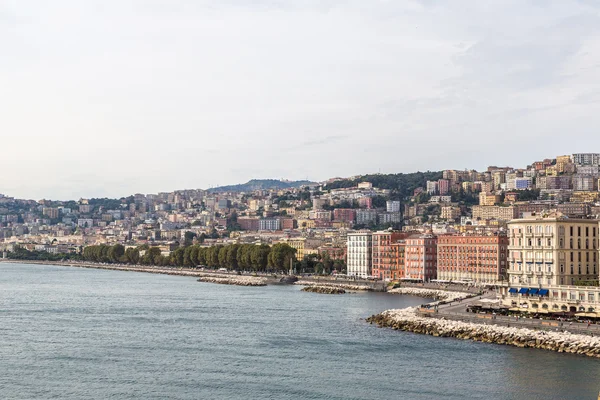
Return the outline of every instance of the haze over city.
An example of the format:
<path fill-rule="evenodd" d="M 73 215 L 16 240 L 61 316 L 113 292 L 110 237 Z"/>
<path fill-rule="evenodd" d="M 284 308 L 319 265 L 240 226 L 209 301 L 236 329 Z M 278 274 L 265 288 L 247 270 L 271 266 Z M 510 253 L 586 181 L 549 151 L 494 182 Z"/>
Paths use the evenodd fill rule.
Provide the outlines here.
<path fill-rule="evenodd" d="M 366 173 L 475 168 L 480 169 L 493 164 L 523 167 L 534 158 L 599 150 L 600 56 L 600 5 L 593 1 L 297 1 L 293 2 L 236 0 L 220 1 L 5 1 L 0 2 L 0 88 L 2 146 L 0 192 L 23 198 L 117 197 L 132 194 L 240 183 L 252 178 L 323 179 Z"/>

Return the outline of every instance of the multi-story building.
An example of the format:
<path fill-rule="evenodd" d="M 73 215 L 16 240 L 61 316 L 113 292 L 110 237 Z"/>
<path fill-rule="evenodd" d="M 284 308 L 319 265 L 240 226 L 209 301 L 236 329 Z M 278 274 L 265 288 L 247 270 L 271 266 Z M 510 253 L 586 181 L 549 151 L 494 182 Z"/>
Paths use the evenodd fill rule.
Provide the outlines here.
<path fill-rule="evenodd" d="M 598 265 L 598 221 L 585 219 L 570 219 L 563 216 L 550 215 L 510 221 L 508 225 L 509 233 L 509 266 L 508 273 L 511 286 L 527 285 L 540 288 L 548 286 L 565 285 L 573 285 L 577 282 L 584 281 L 597 280 L 599 276 Z"/>
<path fill-rule="evenodd" d="M 479 193 L 479 205 L 484 206 L 493 206 L 499 203 L 501 199 L 500 195 L 493 194 L 491 193 L 490 193 L 483 192 Z"/>
<path fill-rule="evenodd" d="M 400 212 L 387 212 L 383 213 L 378 213 L 377 216 L 378 222 L 380 225 L 391 224 L 397 224 L 401 222 L 402 216 Z"/>
<path fill-rule="evenodd" d="M 443 206 L 441 207 L 441 211 L 440 218 L 443 219 L 450 220 L 454 220 L 460 217 L 461 213 L 460 208 L 455 206 Z"/>
<path fill-rule="evenodd" d="M 449 192 L 450 187 L 450 183 L 448 180 L 444 179 L 441 179 L 437 181 L 437 189 L 439 194 L 442 195 L 447 195 Z"/>
<path fill-rule="evenodd" d="M 501 206 L 472 206 L 472 215 L 473 219 L 480 220 L 488 220 L 492 219 L 499 220 L 508 221 L 517 217 L 517 208 L 513 206 L 509 206 L 505 207 Z"/>
<path fill-rule="evenodd" d="M 532 187 L 532 179 L 528 177 L 522 177 L 520 178 L 515 178 L 514 182 L 515 184 L 515 189 L 517 190 L 521 190 L 528 189 Z"/>
<path fill-rule="evenodd" d="M 392 244 L 399 240 L 408 237 L 406 233 L 391 231 L 380 231 L 372 234 L 372 275 L 380 279 L 387 280 L 392 280 L 392 273 L 396 259 L 392 248 Z"/>
<path fill-rule="evenodd" d="M 392 253 L 393 260 L 389 272 L 390 280 L 394 281 L 399 280 L 405 277 L 405 259 L 406 243 L 406 239 L 401 239 L 394 242 L 390 245 Z"/>
<path fill-rule="evenodd" d="M 585 203 L 573 203 L 569 202 L 569 203 L 556 204 L 556 210 L 561 213 L 569 217 L 584 217 L 590 214 L 590 205 Z"/>
<path fill-rule="evenodd" d="M 573 163 L 574 163 L 578 165 L 600 165 L 600 154 L 598 153 L 576 153 L 572 155 Z"/>
<path fill-rule="evenodd" d="M 428 194 L 433 195 L 438 193 L 438 182 L 436 181 L 427 181 L 426 184 L 426 190 Z"/>
<path fill-rule="evenodd" d="M 352 232 L 347 234 L 347 275 L 365 278 L 371 275 L 372 249 L 372 232 L 368 231 L 360 231 L 358 232 Z"/>
<path fill-rule="evenodd" d="M 586 175 L 576 174 L 578 175 L 573 175 L 572 180 L 572 184 L 573 190 L 578 191 L 590 191 L 598 189 L 596 185 L 597 183 L 597 178 L 593 175 Z"/>
<path fill-rule="evenodd" d="M 254 217 L 237 217 L 237 222 L 240 226 L 242 230 L 255 231 L 259 230 L 259 219 Z"/>
<path fill-rule="evenodd" d="M 508 250 L 508 239 L 506 235 L 444 235 L 438 236 L 437 249 L 437 279 L 444 280 L 461 281 L 483 283 L 495 283 L 506 279 L 506 274 Z"/>
<path fill-rule="evenodd" d="M 356 210 L 352 209 L 350 209 L 338 208 L 333 211 L 333 217 L 334 221 L 349 222 L 353 223 L 356 219 Z"/>
<path fill-rule="evenodd" d="M 265 218 L 259 220 L 259 226 L 258 230 L 261 231 L 275 231 L 280 230 L 280 220 L 277 218 Z"/>
<path fill-rule="evenodd" d="M 367 225 L 372 223 L 376 223 L 377 219 L 377 210 L 371 209 L 365 209 L 363 210 L 357 210 L 356 213 L 356 223 L 360 225 Z"/>
<path fill-rule="evenodd" d="M 386 203 L 386 210 L 388 213 L 399 212 L 400 212 L 401 203 L 398 201 L 388 200 Z"/>
<path fill-rule="evenodd" d="M 422 234 L 420 235 L 411 235 L 406 239 L 405 254 L 405 278 L 423 281 L 429 281 L 437 278 L 437 240 L 436 236 L 429 234 Z"/>

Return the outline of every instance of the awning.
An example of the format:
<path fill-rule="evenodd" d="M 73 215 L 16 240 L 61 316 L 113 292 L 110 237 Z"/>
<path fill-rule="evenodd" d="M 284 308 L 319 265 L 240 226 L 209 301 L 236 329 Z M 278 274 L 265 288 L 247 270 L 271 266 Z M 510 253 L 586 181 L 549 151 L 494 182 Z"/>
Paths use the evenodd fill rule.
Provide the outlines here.
<path fill-rule="evenodd" d="M 525 294 L 527 293 L 529 289 L 527 288 L 522 288 L 517 292 L 520 294 Z"/>
<path fill-rule="evenodd" d="M 518 308 L 509 308 L 509 311 L 514 311 L 519 312 L 522 310 Z"/>
<path fill-rule="evenodd" d="M 584 317 L 597 318 L 600 316 L 596 313 L 592 313 L 581 312 L 574 314 L 577 317 Z"/>
<path fill-rule="evenodd" d="M 517 289 L 515 288 L 510 288 L 508 292 L 511 293 L 517 293 Z"/>
<path fill-rule="evenodd" d="M 549 290 L 545 289 L 540 289 L 538 293 L 539 296 L 547 296 L 549 292 Z"/>
<path fill-rule="evenodd" d="M 530 290 L 529 288 L 528 295 L 536 295 L 538 293 L 539 289 L 531 288 Z"/>
<path fill-rule="evenodd" d="M 550 313 L 549 312 L 548 310 L 544 309 L 534 309 L 530 310 L 531 313 L 546 314 Z"/>

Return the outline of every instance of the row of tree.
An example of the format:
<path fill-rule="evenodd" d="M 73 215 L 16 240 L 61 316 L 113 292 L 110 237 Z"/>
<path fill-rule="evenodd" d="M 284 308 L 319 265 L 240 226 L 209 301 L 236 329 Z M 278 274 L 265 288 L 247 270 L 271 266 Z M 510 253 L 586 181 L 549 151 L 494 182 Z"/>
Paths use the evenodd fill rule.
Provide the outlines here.
<path fill-rule="evenodd" d="M 133 248 L 126 248 L 119 244 L 111 246 L 105 245 L 86 246 L 81 254 L 84 261 L 109 263 L 145 264 L 144 265 L 187 267 L 207 266 L 213 268 L 226 268 L 232 270 L 243 270 L 266 271 L 287 270 L 291 264 L 296 266 L 296 250 L 284 243 L 279 243 L 271 247 L 265 244 L 258 245 L 250 244 L 241 244 L 219 245 L 204 247 L 197 245 L 177 248 L 168 255 L 163 255 L 159 247 L 142 246 Z"/>

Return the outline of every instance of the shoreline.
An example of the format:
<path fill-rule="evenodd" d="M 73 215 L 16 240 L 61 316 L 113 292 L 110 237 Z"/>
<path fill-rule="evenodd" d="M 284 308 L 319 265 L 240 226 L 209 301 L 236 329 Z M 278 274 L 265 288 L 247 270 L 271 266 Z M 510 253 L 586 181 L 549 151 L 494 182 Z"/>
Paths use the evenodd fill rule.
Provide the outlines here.
<path fill-rule="evenodd" d="M 403 309 L 389 310 L 370 316 L 366 321 L 379 327 L 439 337 L 449 337 L 466 340 L 525 348 L 533 348 L 554 351 L 554 352 L 576 354 L 600 359 L 600 337 L 566 332 L 534 330 L 520 327 L 508 327 L 469 322 L 465 322 L 449 319 L 430 318 L 419 315 L 417 308 L 412 307 Z"/>

